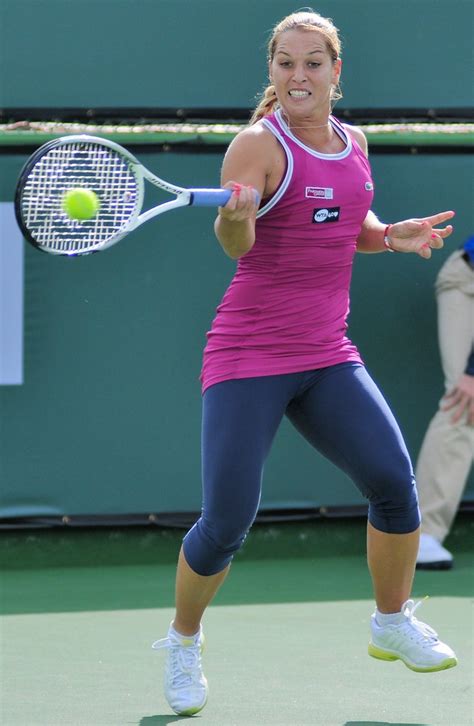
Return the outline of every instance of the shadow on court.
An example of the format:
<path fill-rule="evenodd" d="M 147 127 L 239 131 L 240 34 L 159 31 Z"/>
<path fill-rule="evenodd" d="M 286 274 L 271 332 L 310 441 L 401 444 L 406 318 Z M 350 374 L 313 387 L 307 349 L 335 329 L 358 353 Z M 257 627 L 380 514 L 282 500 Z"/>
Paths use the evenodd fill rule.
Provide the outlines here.
<path fill-rule="evenodd" d="M 169 724 L 185 721 L 189 722 L 189 717 L 162 715 L 156 715 L 144 717 L 138 722 L 137 726 L 165 726 Z M 391 722 L 369 721 L 350 721 L 340 725 L 343 726 L 429 726 L 425 723 Z"/>
<path fill-rule="evenodd" d="M 143 717 L 139 722 L 137 726 L 167 726 L 165 725 L 183 721 L 187 721 L 189 724 L 189 717 L 185 717 L 164 715 L 154 715 L 156 716 Z M 340 725 L 343 726 L 428 726 L 427 724 L 417 723 L 398 722 L 362 721 L 350 721 Z"/>
<path fill-rule="evenodd" d="M 186 721 L 189 725 L 190 719 L 188 716 L 152 715 L 141 718 L 137 725 L 138 726 L 163 726 L 180 722 L 184 722 Z"/>

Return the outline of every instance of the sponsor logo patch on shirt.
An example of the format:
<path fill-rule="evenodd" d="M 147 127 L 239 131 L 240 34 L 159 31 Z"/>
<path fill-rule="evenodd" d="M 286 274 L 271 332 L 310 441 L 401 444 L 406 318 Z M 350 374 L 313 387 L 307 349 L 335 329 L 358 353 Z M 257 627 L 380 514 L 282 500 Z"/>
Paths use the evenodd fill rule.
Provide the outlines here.
<path fill-rule="evenodd" d="M 309 198 L 333 199 L 333 188 L 315 187 L 305 187 L 305 197 Z"/>
<path fill-rule="evenodd" d="M 372 182 L 365 182 L 365 190 L 368 191 L 372 191 L 374 188 L 374 186 Z"/>
<path fill-rule="evenodd" d="M 313 210 L 312 222 L 317 224 L 324 223 L 335 222 L 339 221 L 340 207 L 326 207 L 324 208 L 317 208 Z"/>

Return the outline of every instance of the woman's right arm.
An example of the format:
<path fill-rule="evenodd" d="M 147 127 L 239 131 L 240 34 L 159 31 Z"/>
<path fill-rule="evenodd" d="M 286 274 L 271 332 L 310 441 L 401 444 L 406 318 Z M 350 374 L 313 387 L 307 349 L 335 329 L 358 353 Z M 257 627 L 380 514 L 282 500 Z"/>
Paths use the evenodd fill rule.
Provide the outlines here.
<path fill-rule="evenodd" d="M 239 133 L 231 143 L 225 156 L 222 168 L 221 181 L 223 187 L 234 190 L 225 207 L 219 207 L 219 212 L 214 225 L 217 238 L 227 255 L 236 260 L 250 251 L 255 241 L 255 223 L 259 200 L 264 196 L 271 158 L 272 135 L 258 124 L 250 127 Z"/>

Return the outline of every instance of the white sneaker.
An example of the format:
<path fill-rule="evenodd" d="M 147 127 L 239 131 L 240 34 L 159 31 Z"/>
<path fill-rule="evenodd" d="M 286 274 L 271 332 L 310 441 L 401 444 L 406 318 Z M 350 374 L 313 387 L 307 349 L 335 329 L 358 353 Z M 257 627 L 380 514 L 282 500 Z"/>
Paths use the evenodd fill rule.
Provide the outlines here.
<path fill-rule="evenodd" d="M 201 627 L 198 635 L 189 637 L 179 635 L 171 626 L 167 637 L 153 643 L 152 649 L 169 649 L 165 671 L 164 685 L 166 698 L 171 708 L 179 715 L 191 716 L 203 709 L 207 701 L 208 693 L 208 686 L 207 681 L 202 671 L 201 655 L 204 645 L 204 636 Z"/>
<path fill-rule="evenodd" d="M 371 630 L 372 636 L 368 649 L 369 655 L 375 658 L 389 661 L 400 660 L 411 670 L 419 672 L 434 672 L 457 666 L 457 659 L 455 653 L 445 644 L 438 640 L 437 634 L 431 627 L 415 618 L 414 613 L 423 601 L 419 601 L 415 606 L 414 600 L 407 600 L 401 608 L 404 617 L 400 623 L 379 626 L 374 613 L 371 619 Z"/>
<path fill-rule="evenodd" d="M 446 549 L 430 534 L 422 533 L 420 536 L 420 541 L 418 554 L 416 563 L 417 569 L 451 569 L 453 565 L 453 555 Z"/>

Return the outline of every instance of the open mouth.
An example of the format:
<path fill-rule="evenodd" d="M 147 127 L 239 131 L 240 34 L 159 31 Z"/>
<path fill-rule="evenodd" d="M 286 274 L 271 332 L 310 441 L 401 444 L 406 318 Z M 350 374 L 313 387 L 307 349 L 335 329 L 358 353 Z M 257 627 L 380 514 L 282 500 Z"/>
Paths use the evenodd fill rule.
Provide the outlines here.
<path fill-rule="evenodd" d="M 288 92 L 288 93 L 292 98 L 301 99 L 309 97 L 311 94 L 310 92 L 306 90 L 301 90 L 293 89 Z"/>

